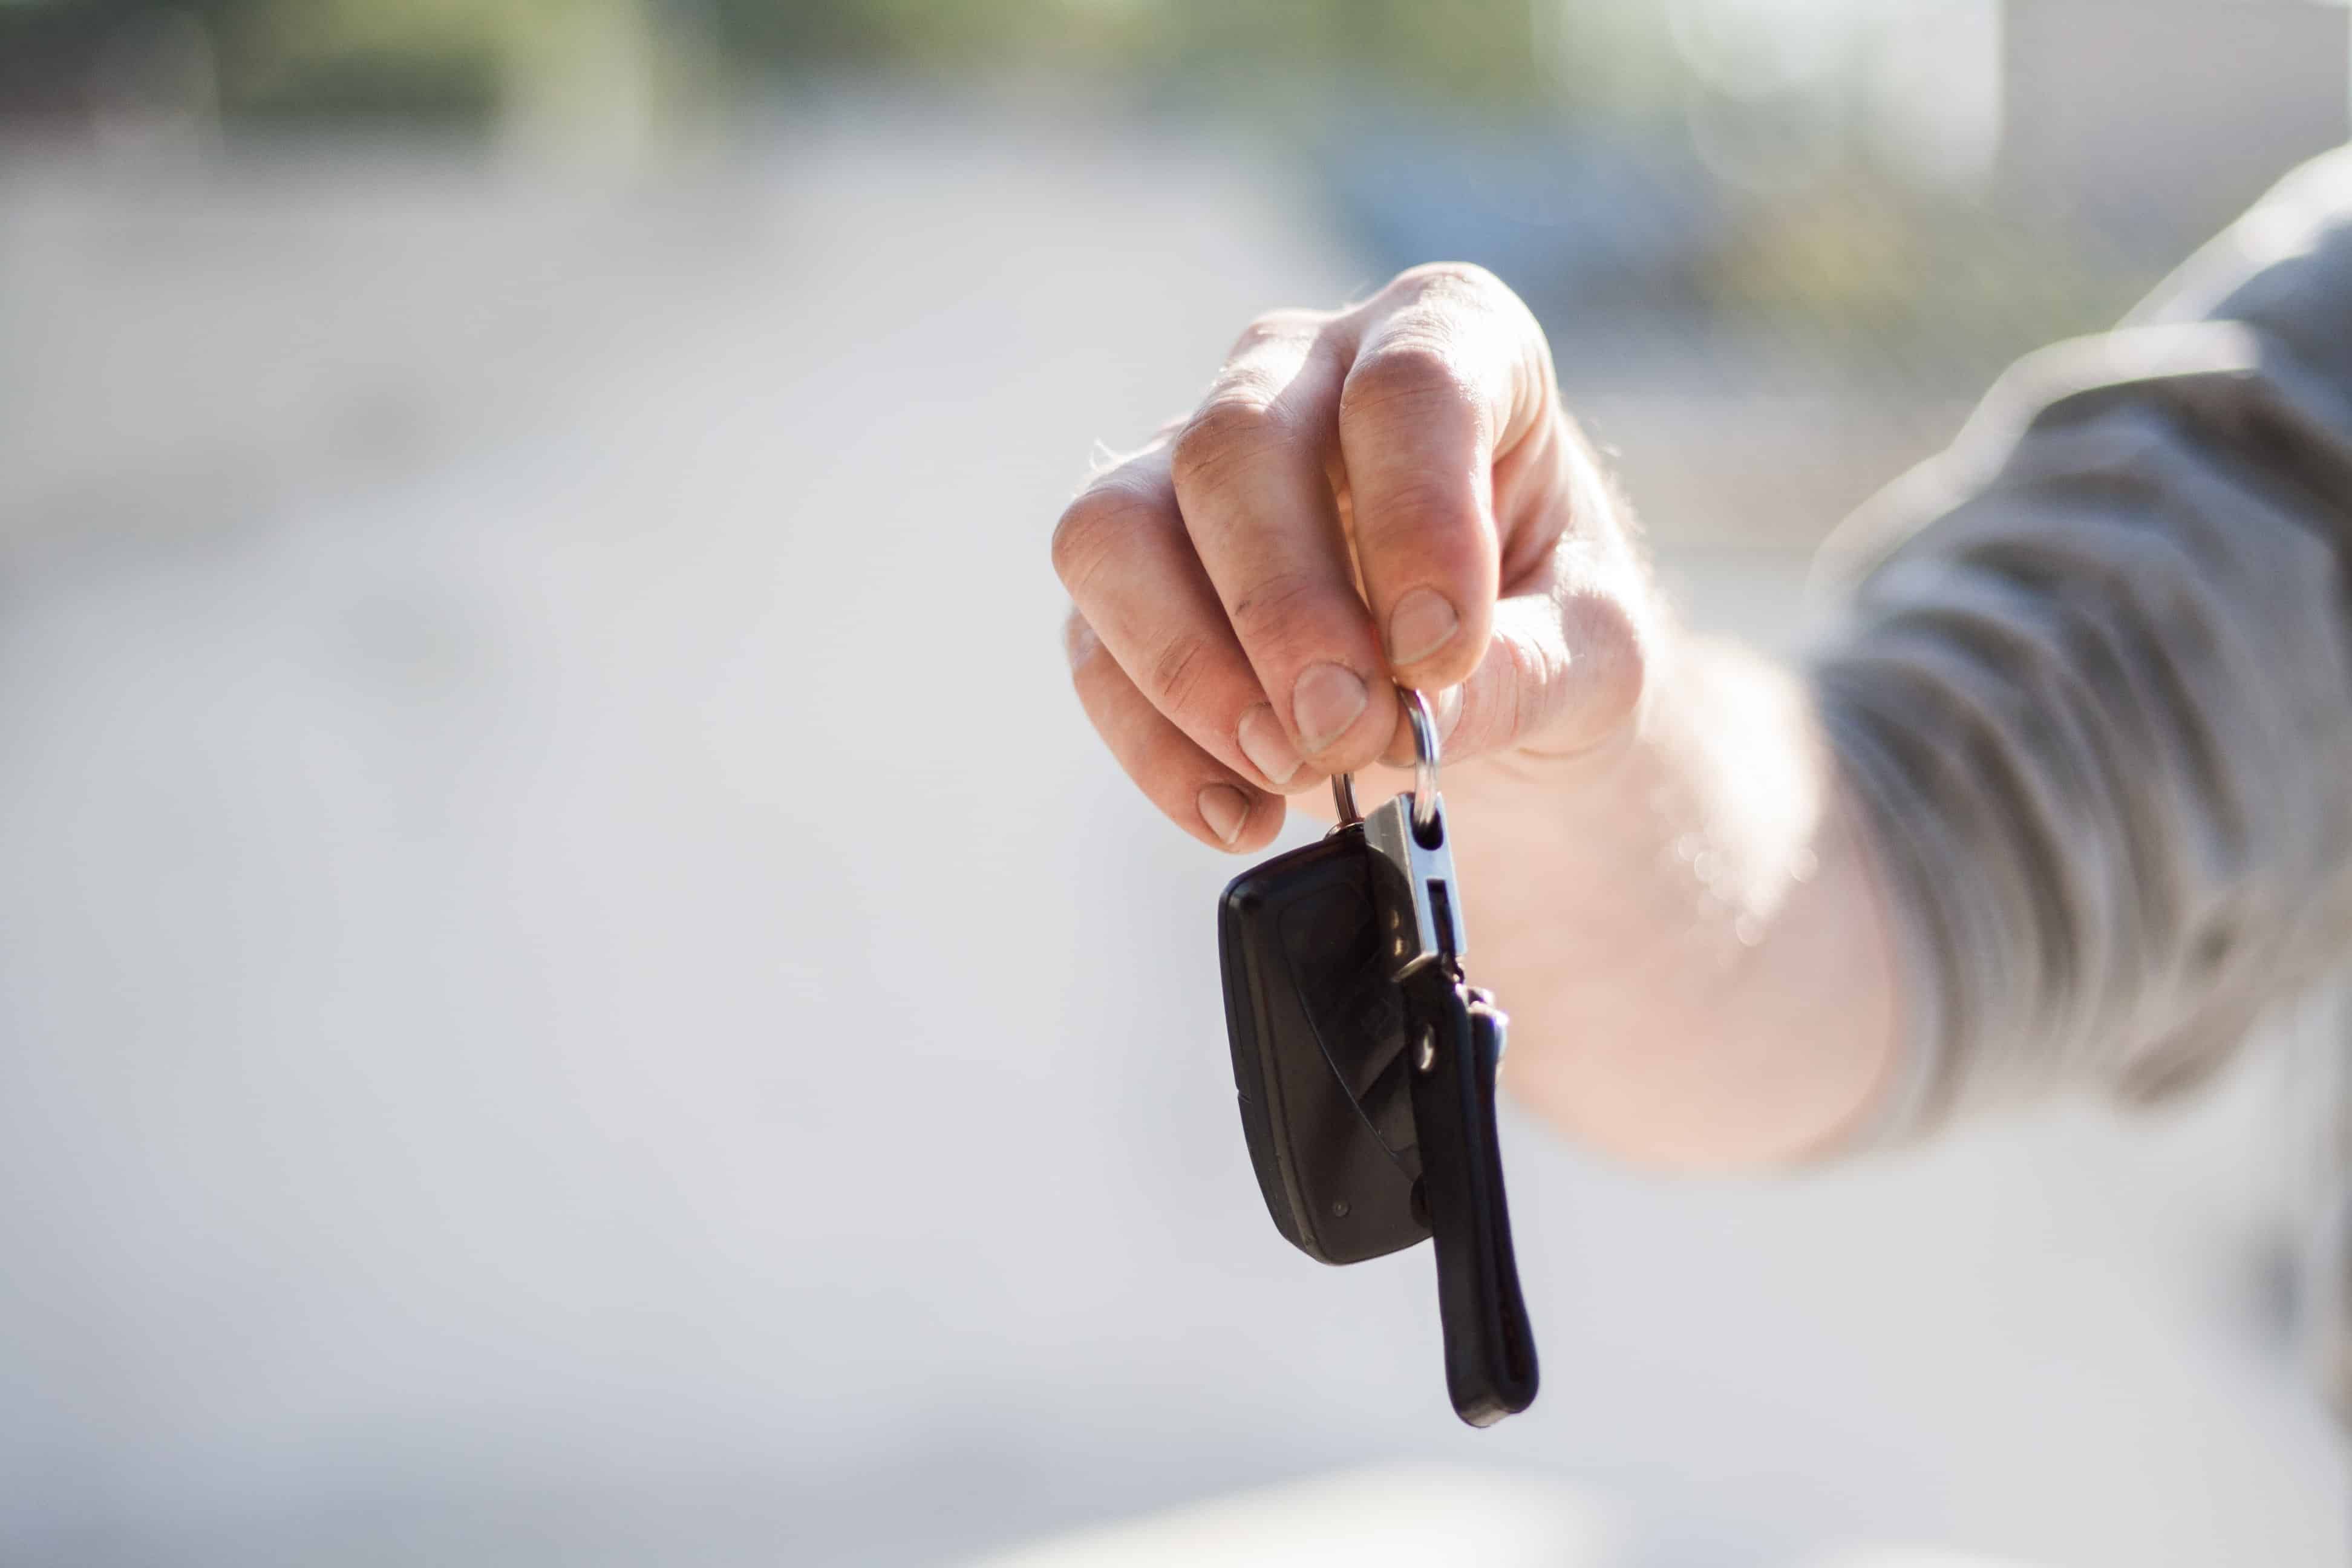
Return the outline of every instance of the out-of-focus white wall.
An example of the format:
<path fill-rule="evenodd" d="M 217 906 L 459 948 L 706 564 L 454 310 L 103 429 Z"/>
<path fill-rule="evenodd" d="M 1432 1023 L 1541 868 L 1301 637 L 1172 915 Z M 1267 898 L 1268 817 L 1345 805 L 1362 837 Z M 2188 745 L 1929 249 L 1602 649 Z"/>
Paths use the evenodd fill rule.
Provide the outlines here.
<path fill-rule="evenodd" d="M 2284 165 L 2342 142 L 2352 124 L 2352 13 L 2338 0 L 2004 0 L 2002 176 L 2013 192 L 2038 209 L 2168 244 L 2193 243 L 2250 205 L 2277 176 Z"/>
<path fill-rule="evenodd" d="M 126 167 L 27 154 L 0 182 L 0 1557 L 13 1563 L 929 1563 L 1336 1467 L 1436 1458 L 1596 1503 L 1626 1564 L 1784 1564 L 1847 1546 L 1909 1542 L 2063 1563 L 2333 1565 L 2348 1549 L 2335 1439 L 2285 1369 L 2270 1282 L 2282 1249 L 2276 1072 L 2259 1062 L 2196 1106 L 2147 1121 L 2061 1110 L 1781 1184 L 1665 1184 L 1601 1167 L 1511 1122 L 1513 1196 L 1548 1384 L 1530 1415 L 1471 1434 L 1445 1409 L 1425 1256 L 1327 1271 L 1292 1254 L 1267 1225 L 1240 1142 L 1217 996 L 1209 909 L 1229 867 L 1160 824 L 1090 740 L 1065 688 L 1045 536 L 1093 442 L 1131 442 L 1190 400 L 1240 324 L 1271 304 L 1332 300 L 1376 280 L 1303 190 L 1192 124 L 1157 132 L 871 104 L 780 124 L 742 154 L 611 181 L 437 154 L 316 151 Z M 1783 644 L 1794 635 L 1798 551 L 1678 542 L 1662 521 L 1663 570 L 1700 618 Z M 1670 399 L 1612 416 L 1629 468 L 1706 466 L 1708 452 L 1643 445 L 1695 422 Z"/>

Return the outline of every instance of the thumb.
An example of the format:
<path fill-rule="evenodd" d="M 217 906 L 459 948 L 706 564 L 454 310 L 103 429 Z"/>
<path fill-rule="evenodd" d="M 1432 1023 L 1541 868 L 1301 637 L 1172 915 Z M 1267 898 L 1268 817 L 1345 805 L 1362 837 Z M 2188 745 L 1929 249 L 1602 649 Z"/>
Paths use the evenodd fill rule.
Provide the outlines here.
<path fill-rule="evenodd" d="M 1569 756 L 1597 749 L 1630 725 L 1639 706 L 1646 661 L 1644 639 L 1626 604 L 1613 595 L 1578 595 L 1518 597 L 1500 604 L 1486 654 L 1470 679 L 1443 703 L 1452 712 L 1450 733 L 1441 729 L 1445 755 L 1457 760 L 1514 750 Z"/>
<path fill-rule="evenodd" d="M 1512 751 L 1562 756 L 1591 752 L 1630 726 L 1638 713 L 1665 617 L 1646 568 L 1621 529 L 1585 508 L 1585 520 L 1556 542 L 1546 563 L 1496 605 L 1488 641 L 1478 664 L 1459 688 L 1432 695 L 1444 755 L 1449 761 Z M 1386 759 L 1402 764 L 1412 760 L 1411 731 L 1401 727 Z"/>

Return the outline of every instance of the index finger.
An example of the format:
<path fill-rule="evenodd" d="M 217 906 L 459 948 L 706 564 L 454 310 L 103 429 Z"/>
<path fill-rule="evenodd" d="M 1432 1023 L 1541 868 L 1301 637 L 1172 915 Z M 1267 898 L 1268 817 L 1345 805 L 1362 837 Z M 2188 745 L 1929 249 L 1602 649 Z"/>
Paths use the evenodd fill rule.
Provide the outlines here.
<path fill-rule="evenodd" d="M 1514 294 L 1480 268 L 1448 264 L 1410 270 L 1361 309 L 1360 338 L 1339 399 L 1338 433 L 1351 500 L 1356 552 L 1368 600 L 1396 677 L 1411 687 L 1438 690 L 1469 679 L 1488 648 L 1498 592 L 1503 524 L 1495 512 L 1495 469 L 1548 426 L 1553 401 L 1551 369 L 1540 329 Z"/>
<path fill-rule="evenodd" d="M 1395 728 L 1398 711 L 1376 633 L 1357 586 L 1356 571 L 1330 485 L 1337 452 L 1337 409 L 1346 363 L 1346 336 L 1330 331 L 1328 320 L 1301 312 L 1262 318 L 1235 347 L 1209 395 L 1175 440 L 1171 461 L 1184 526 L 1251 665 L 1296 749 L 1322 773 L 1364 765 L 1377 756 Z"/>

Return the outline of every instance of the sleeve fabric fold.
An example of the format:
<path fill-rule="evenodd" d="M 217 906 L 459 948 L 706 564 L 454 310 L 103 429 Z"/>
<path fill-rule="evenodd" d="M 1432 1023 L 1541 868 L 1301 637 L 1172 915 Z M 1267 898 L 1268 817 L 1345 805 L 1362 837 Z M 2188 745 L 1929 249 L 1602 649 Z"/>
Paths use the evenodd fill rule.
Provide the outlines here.
<path fill-rule="evenodd" d="M 1890 1104 L 1881 1138 L 1907 1139 L 1975 1109 L 2088 1087 L 2149 1100 L 2202 1079 L 2230 1055 L 2261 1012 L 2333 971 L 2352 952 L 2352 641 L 2346 555 L 2352 551 L 2352 149 L 2308 164 L 2186 267 L 2115 332 L 2040 352 L 2004 376 L 1950 450 L 1897 483 L 1848 524 L 1844 534 L 1877 540 L 1844 623 L 1811 661 L 1818 702 L 1854 795 L 1871 825 L 1902 931 L 1916 1005 L 1910 1086 Z"/>

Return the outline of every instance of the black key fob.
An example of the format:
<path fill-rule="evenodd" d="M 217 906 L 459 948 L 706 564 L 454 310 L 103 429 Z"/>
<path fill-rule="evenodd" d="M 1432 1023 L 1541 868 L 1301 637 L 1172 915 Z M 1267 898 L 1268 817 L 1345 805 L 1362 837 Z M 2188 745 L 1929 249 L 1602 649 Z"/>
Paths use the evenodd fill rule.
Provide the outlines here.
<path fill-rule="evenodd" d="M 1233 1064 L 1245 1141 L 1269 1212 L 1280 1234 L 1311 1257 L 1329 1264 L 1353 1263 L 1411 1247 L 1431 1234 L 1412 1198 L 1420 1170 L 1405 1055 L 1403 997 L 1381 962 L 1369 852 L 1360 823 L 1241 874 L 1225 889 L 1219 907 L 1219 945 Z"/>
<path fill-rule="evenodd" d="M 1229 1038 L 1245 1139 L 1266 1205 L 1281 1235 L 1310 1256 L 1331 1265 L 1363 1261 L 1434 1237 L 1449 1396 L 1462 1420 L 1482 1427 L 1529 1405 L 1539 1384 L 1536 1351 L 1516 1268 L 1495 1116 L 1495 1089 L 1507 1021 L 1489 997 L 1463 978 L 1461 921 L 1444 808 L 1436 790 L 1436 745 L 1425 702 L 1408 692 L 1417 746 L 1417 788 L 1358 820 L 1345 779 L 1334 783 L 1343 824 L 1319 842 L 1276 858 L 1234 879 L 1220 901 L 1219 935 Z"/>

